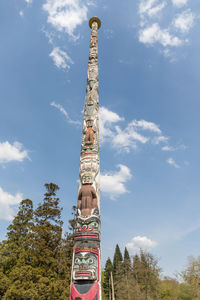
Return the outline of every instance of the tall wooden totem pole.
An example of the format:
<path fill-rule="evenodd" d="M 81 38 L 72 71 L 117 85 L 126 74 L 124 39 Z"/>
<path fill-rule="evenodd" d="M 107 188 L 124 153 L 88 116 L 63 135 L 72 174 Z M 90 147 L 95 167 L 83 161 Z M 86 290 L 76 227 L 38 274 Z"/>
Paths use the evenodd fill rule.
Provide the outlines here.
<path fill-rule="evenodd" d="M 89 22 L 91 30 L 91 35 L 89 55 L 86 95 L 85 102 L 81 149 L 79 176 L 78 198 L 77 209 L 77 216 L 74 237 L 74 244 L 72 268 L 71 287 L 70 300 L 101 300 L 101 263 L 100 240 L 101 236 L 100 221 L 100 187 L 99 180 L 100 176 L 99 161 L 99 119 L 98 115 L 99 107 L 98 84 L 98 30 L 101 25 L 101 21 L 96 17 L 92 17 Z"/>

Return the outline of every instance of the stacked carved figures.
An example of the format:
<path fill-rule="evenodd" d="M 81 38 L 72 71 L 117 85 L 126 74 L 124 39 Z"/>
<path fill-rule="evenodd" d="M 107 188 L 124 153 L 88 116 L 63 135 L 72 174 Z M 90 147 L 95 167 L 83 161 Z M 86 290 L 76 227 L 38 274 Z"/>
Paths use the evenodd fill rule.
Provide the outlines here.
<path fill-rule="evenodd" d="M 101 300 L 101 270 L 100 247 L 100 240 L 101 236 L 100 227 L 100 189 L 99 180 L 100 176 L 99 163 L 99 122 L 98 115 L 99 107 L 98 84 L 98 30 L 101 24 L 100 20 L 96 16 L 90 19 L 89 24 L 91 28 L 91 35 L 88 66 L 87 85 L 84 113 L 83 128 L 81 151 L 79 177 L 78 200 L 78 209 L 74 237 L 74 248 L 72 270 L 72 276 L 70 300 Z"/>

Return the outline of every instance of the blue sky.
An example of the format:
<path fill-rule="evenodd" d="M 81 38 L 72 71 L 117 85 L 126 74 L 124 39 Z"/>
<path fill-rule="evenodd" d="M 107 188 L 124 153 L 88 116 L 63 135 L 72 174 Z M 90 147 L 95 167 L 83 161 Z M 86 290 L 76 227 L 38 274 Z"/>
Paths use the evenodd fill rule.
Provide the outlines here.
<path fill-rule="evenodd" d="M 81 131 L 86 82 L 90 32 L 87 20 L 96 14 L 102 21 L 102 26 L 99 32 L 99 82 L 100 86 L 101 186 L 102 242 L 102 255 L 104 263 L 108 255 L 112 257 L 116 243 L 123 249 L 126 245 L 132 255 L 142 246 L 157 256 L 165 274 L 172 275 L 183 268 L 189 255 L 200 255 L 200 210 L 199 159 L 200 141 L 199 137 L 200 125 L 199 119 L 200 105 L 199 99 L 200 85 L 200 6 L 197 0 L 139 0 L 135 1 L 75 0 L 2 0 L 0 4 L 0 34 L 1 38 L 0 53 L 0 94 L 1 98 L 0 125 L 0 240 L 5 237 L 6 229 L 17 210 L 17 205 L 21 199 L 28 198 L 33 199 L 35 207 L 42 199 L 45 191 L 43 185 L 47 182 L 54 182 L 60 186 L 59 196 L 63 207 L 64 228 L 67 229 L 71 208 L 77 201 L 77 185 L 81 140 Z"/>

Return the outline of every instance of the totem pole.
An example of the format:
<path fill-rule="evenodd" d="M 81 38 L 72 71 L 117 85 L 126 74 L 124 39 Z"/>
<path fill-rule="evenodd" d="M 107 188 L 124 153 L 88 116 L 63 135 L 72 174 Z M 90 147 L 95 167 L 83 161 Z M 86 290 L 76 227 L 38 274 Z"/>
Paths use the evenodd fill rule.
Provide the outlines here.
<path fill-rule="evenodd" d="M 101 236 L 100 221 L 100 188 L 99 181 L 100 177 L 99 162 L 99 120 L 98 115 L 99 107 L 98 84 L 98 30 L 101 25 L 101 21 L 96 17 L 92 17 L 89 22 L 91 30 L 91 35 L 89 55 L 86 95 L 85 102 L 81 149 L 79 176 L 78 198 L 77 209 L 77 215 L 74 236 L 74 244 L 72 270 L 70 300 L 101 300 L 101 263 L 100 240 Z"/>

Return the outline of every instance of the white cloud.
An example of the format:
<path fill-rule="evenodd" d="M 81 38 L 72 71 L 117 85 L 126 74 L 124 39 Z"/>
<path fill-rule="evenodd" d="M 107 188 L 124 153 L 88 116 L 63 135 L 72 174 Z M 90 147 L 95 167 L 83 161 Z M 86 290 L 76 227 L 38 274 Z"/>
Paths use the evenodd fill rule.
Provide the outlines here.
<path fill-rule="evenodd" d="M 161 142 L 164 143 L 168 142 L 169 138 L 165 136 L 159 135 L 161 136 L 155 136 L 157 137 L 153 138 L 152 143 L 156 145 L 160 144 Z"/>
<path fill-rule="evenodd" d="M 176 163 L 174 159 L 170 157 L 170 158 L 167 159 L 167 163 L 171 165 L 176 168 L 180 168 L 180 166 Z"/>
<path fill-rule="evenodd" d="M 156 133 L 161 134 L 161 130 L 160 129 L 155 123 L 146 121 L 145 120 L 141 120 L 137 121 L 138 120 L 134 120 L 128 125 L 131 126 L 136 127 L 141 129 L 144 130 L 148 130 Z"/>
<path fill-rule="evenodd" d="M 58 47 L 55 47 L 52 52 L 51 52 L 49 56 L 52 57 L 53 60 L 55 65 L 59 68 L 62 69 L 70 69 L 70 64 L 73 64 L 73 62 L 71 58 L 69 57 L 67 53 L 62 50 Z"/>
<path fill-rule="evenodd" d="M 125 186 L 125 183 L 129 180 L 131 179 L 132 175 L 130 170 L 127 166 L 120 164 L 116 166 L 119 168 L 119 171 L 113 172 L 109 172 L 102 175 L 101 175 L 100 179 L 101 191 L 110 195 L 110 199 L 114 200 L 115 199 L 119 196 L 123 194 L 128 192 L 128 191 Z"/>
<path fill-rule="evenodd" d="M 137 142 L 144 144 L 149 140 L 149 138 L 142 135 L 135 130 L 134 125 L 133 127 L 131 123 L 123 130 L 121 130 L 119 126 L 115 126 L 115 134 L 113 137 L 112 141 L 113 147 L 118 148 L 119 150 L 119 148 L 123 149 L 128 152 L 130 151 L 130 148 L 137 148 Z"/>
<path fill-rule="evenodd" d="M 100 137 L 102 143 L 106 137 L 111 137 L 113 136 L 113 132 L 111 131 L 110 126 L 113 124 L 111 123 L 116 123 L 120 121 L 124 120 L 124 119 L 120 117 L 117 113 L 113 112 L 110 110 L 104 107 L 100 107 L 99 112 L 99 119 Z"/>
<path fill-rule="evenodd" d="M 159 43 L 163 46 L 165 47 L 168 46 L 172 46 L 176 47 L 181 45 L 183 43 L 181 39 L 179 37 L 171 35 L 168 29 L 161 29 L 158 23 L 155 23 L 151 25 L 144 28 L 139 31 L 139 41 L 145 44 L 149 44 L 152 45 L 155 43 Z"/>
<path fill-rule="evenodd" d="M 15 141 L 12 146 L 7 140 L 6 142 L 0 143 L 0 163 L 7 163 L 13 161 L 17 161 L 22 162 L 25 158 L 29 158 L 28 155 L 28 151 L 26 150 L 21 150 L 23 149 L 23 145 L 20 143 L 16 141 Z"/>
<path fill-rule="evenodd" d="M 150 141 L 152 144 L 157 145 L 161 142 L 168 142 L 168 137 L 163 136 L 161 130 L 157 124 L 144 120 L 132 120 L 123 130 L 117 123 L 125 120 L 114 112 L 111 111 L 104 107 L 100 107 L 100 138 L 101 142 L 109 142 L 111 145 L 113 147 L 120 151 L 125 150 L 123 151 L 129 152 L 131 148 L 136 149 L 139 143 L 141 144 L 145 144 Z"/>
<path fill-rule="evenodd" d="M 187 4 L 188 0 L 172 0 L 173 5 L 177 7 L 181 7 Z"/>
<path fill-rule="evenodd" d="M 156 16 L 159 12 L 163 10 L 163 9 L 166 5 L 166 2 L 160 2 L 157 0 L 142 0 L 139 5 L 139 13 L 141 17 L 144 17 L 145 14 L 149 16 L 150 17 Z"/>
<path fill-rule="evenodd" d="M 22 10 L 20 10 L 19 13 L 19 14 L 22 18 L 24 14 Z"/>
<path fill-rule="evenodd" d="M 17 204 L 19 204 L 23 197 L 24 196 L 20 193 L 16 193 L 16 195 L 9 194 L 8 192 L 3 191 L 3 190 L 0 186 L 0 219 L 7 220 L 12 220 L 15 212 L 14 209 Z"/>
<path fill-rule="evenodd" d="M 133 237 L 129 243 L 127 243 L 126 247 L 130 249 L 131 250 L 138 251 L 136 250 L 143 249 L 148 250 L 155 247 L 156 245 L 157 247 L 157 242 L 154 241 L 150 239 L 145 236 L 135 236 L 137 237 Z"/>
<path fill-rule="evenodd" d="M 161 149 L 164 151 L 175 151 L 176 149 L 176 148 L 166 145 L 167 146 L 163 146 Z"/>
<path fill-rule="evenodd" d="M 32 0 L 25 0 L 26 3 L 31 4 L 32 2 Z"/>
<path fill-rule="evenodd" d="M 62 105 L 54 102 L 51 102 L 50 105 L 58 109 L 66 118 L 68 122 L 68 123 L 73 124 L 79 125 L 81 124 L 80 121 L 75 121 L 70 118 L 69 115 Z"/>
<path fill-rule="evenodd" d="M 192 28 L 194 24 L 194 20 L 195 16 L 194 15 L 189 8 L 188 10 L 186 10 L 177 16 L 173 22 L 174 27 L 178 29 L 183 32 L 187 32 Z"/>
<path fill-rule="evenodd" d="M 181 13 L 177 15 L 175 15 L 174 9 L 173 5 L 179 8 L 187 4 L 188 0 L 172 0 L 171 7 L 169 2 L 165 0 L 139 0 L 138 13 L 140 19 L 139 23 L 138 38 L 140 42 L 146 45 L 157 46 L 160 53 L 161 53 L 171 62 L 176 61 L 176 55 L 175 48 L 188 44 L 189 40 L 187 37 L 183 36 L 183 32 L 185 35 L 194 25 L 194 21 L 195 17 L 190 8 Z M 169 9 L 171 9 L 173 19 L 171 20 L 167 17 L 169 14 Z"/>
<path fill-rule="evenodd" d="M 87 15 L 88 9 L 86 5 L 88 3 L 81 0 L 46 0 L 45 5 L 44 3 L 43 8 L 48 14 L 48 23 L 49 23 L 59 31 L 64 31 L 68 34 L 75 39 L 79 37 L 74 34 L 75 29 L 85 21 L 89 20 L 88 19 Z"/>

